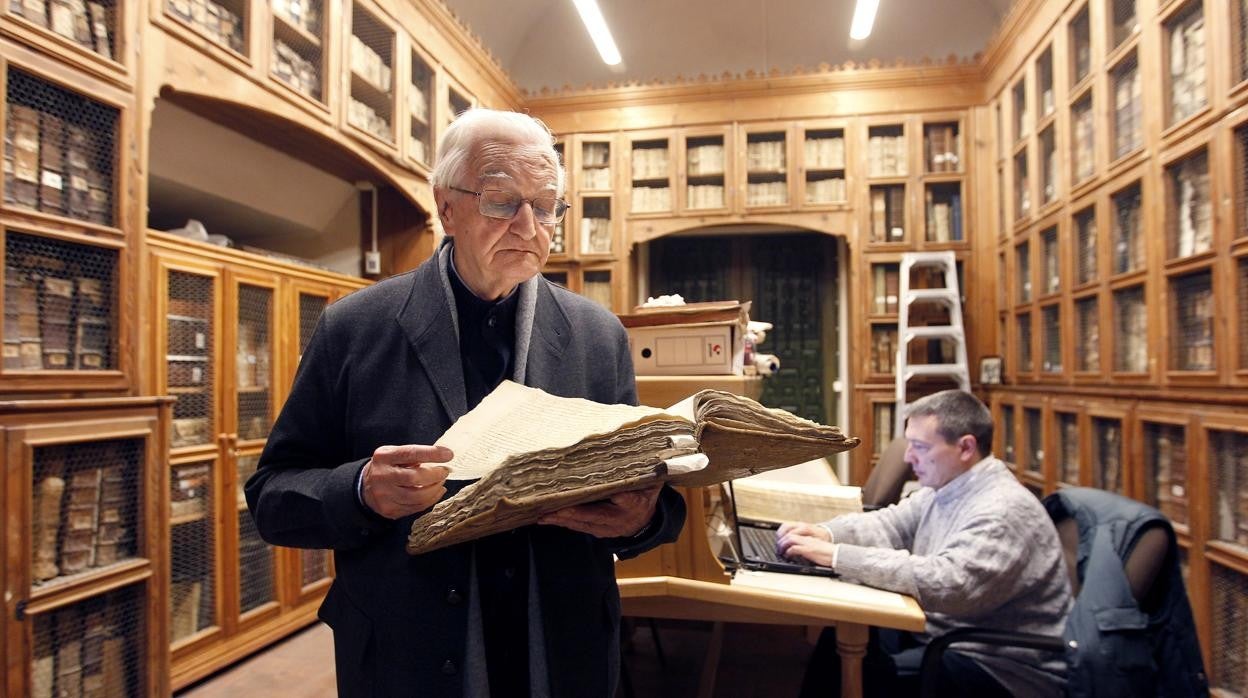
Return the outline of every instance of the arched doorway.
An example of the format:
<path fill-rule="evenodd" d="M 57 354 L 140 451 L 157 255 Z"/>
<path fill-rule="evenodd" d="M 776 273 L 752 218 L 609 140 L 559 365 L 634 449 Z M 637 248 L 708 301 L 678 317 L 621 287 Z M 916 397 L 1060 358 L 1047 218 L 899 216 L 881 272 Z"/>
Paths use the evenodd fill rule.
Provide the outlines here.
<path fill-rule="evenodd" d="M 641 281 L 645 295 L 680 293 L 688 302 L 734 299 L 752 301 L 751 318 L 775 324 L 759 351 L 780 356 L 781 371 L 765 381 L 761 401 L 768 406 L 783 408 L 795 414 L 824 423 L 840 423 L 844 418 L 841 379 L 845 374 L 842 360 L 845 313 L 842 309 L 844 265 L 843 240 L 826 234 L 793 228 L 706 229 L 660 238 L 647 243 L 648 265 Z"/>

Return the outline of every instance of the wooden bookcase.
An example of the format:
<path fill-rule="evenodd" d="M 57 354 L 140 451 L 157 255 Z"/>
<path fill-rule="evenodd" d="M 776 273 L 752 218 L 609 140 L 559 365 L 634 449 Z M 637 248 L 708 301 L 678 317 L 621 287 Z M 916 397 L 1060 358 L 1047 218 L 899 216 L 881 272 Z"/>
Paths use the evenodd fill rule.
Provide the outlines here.
<path fill-rule="evenodd" d="M 173 395 L 169 466 L 169 615 L 173 686 L 183 686 L 310 620 L 327 587 L 333 564 L 327 551 L 286 550 L 267 545 L 259 538 L 242 494 L 245 481 L 254 471 L 270 427 L 289 390 L 294 371 L 323 308 L 366 282 L 150 232 L 147 241 L 150 252 L 152 353 L 165 359 L 153 381 L 160 393 Z"/>
<path fill-rule="evenodd" d="M 4 689 L 7 695 L 101 695 L 168 696 L 168 646 L 163 642 L 166 559 L 162 510 L 164 479 L 161 465 L 165 451 L 170 405 L 166 398 L 122 398 L 0 402 L 0 428 L 7 467 L 0 484 L 4 503 L 3 538 L 5 612 L 0 627 L 5 658 Z"/>

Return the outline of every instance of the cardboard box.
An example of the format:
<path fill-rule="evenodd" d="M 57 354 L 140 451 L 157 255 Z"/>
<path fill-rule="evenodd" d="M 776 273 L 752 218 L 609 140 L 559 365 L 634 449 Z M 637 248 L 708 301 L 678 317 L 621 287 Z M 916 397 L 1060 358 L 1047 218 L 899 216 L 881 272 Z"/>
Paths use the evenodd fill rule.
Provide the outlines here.
<path fill-rule="evenodd" d="M 743 373 L 744 337 L 737 322 L 682 324 L 628 328 L 628 334 L 636 375 L 739 375 Z"/>
<path fill-rule="evenodd" d="M 719 301 L 670 306 L 634 308 L 633 313 L 618 316 L 628 332 L 636 375 L 742 375 L 744 371 L 744 339 L 748 324 L 749 302 Z"/>

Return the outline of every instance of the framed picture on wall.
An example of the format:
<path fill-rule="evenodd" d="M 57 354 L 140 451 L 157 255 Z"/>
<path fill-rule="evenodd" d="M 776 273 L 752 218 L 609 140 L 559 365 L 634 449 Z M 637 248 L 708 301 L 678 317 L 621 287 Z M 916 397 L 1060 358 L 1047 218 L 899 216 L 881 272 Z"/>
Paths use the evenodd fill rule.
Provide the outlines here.
<path fill-rule="evenodd" d="M 1003 364 L 1003 359 L 999 356 L 986 356 L 981 358 L 980 365 L 980 372 L 979 381 L 981 384 L 992 385 L 1000 384 L 1002 380 Z"/>

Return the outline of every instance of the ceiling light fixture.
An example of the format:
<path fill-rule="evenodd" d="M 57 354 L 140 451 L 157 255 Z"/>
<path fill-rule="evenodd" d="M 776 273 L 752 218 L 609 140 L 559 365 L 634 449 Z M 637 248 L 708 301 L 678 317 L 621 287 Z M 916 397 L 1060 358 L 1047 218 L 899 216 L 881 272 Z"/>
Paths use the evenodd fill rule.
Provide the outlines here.
<path fill-rule="evenodd" d="M 856 6 L 851 25 L 850 38 L 854 40 L 865 40 L 870 36 L 880 0 L 857 0 Z"/>
<path fill-rule="evenodd" d="M 622 58 L 598 5 L 596 0 L 572 0 L 604 63 L 608 65 L 617 65 L 621 62 Z"/>

